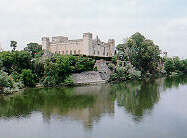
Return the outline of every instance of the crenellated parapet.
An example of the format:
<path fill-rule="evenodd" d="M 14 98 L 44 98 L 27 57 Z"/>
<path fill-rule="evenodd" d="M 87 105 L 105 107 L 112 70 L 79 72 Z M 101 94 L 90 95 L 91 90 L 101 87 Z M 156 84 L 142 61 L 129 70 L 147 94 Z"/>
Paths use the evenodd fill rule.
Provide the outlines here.
<path fill-rule="evenodd" d="M 49 52 L 54 53 L 62 54 L 73 55 L 81 54 L 82 55 L 93 56 L 110 57 L 114 55 L 115 44 L 115 40 L 113 39 L 109 39 L 108 42 L 104 42 L 100 40 L 98 36 L 94 39 L 92 33 L 84 33 L 82 39 L 70 40 L 69 41 L 68 37 L 60 36 L 50 37 L 52 38 L 47 37 L 43 37 L 42 40 L 42 49 Z"/>

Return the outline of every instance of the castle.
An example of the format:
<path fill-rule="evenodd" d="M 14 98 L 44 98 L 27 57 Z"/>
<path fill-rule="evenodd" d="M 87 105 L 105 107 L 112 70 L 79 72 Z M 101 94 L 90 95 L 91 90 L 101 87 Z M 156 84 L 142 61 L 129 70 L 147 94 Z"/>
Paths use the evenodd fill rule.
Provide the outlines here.
<path fill-rule="evenodd" d="M 106 57 L 110 57 L 114 56 L 115 48 L 115 40 L 113 39 L 109 39 L 107 43 L 106 42 L 102 42 L 98 37 L 98 35 L 94 40 L 92 33 L 84 33 L 82 39 L 73 40 L 69 40 L 68 37 L 60 36 L 53 37 L 51 38 L 47 37 L 43 37 L 42 40 L 42 49 L 46 51 L 48 51 L 52 53 L 56 53 L 66 55 L 80 55 L 93 56 Z"/>

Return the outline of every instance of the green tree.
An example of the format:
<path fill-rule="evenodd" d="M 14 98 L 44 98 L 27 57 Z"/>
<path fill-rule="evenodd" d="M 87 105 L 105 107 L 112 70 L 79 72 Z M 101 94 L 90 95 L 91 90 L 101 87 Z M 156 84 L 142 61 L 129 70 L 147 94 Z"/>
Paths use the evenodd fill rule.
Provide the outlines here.
<path fill-rule="evenodd" d="M 147 72 L 154 73 L 158 66 L 158 65 L 160 58 L 160 51 L 159 46 L 155 45 L 152 40 L 147 39 L 142 35 L 140 33 L 136 33 L 130 37 L 124 44 L 118 45 L 118 47 L 117 47 L 119 52 L 122 53 L 123 57 L 126 60 L 130 61 L 135 68 L 139 70 L 143 73 L 145 74 Z"/>
<path fill-rule="evenodd" d="M 26 51 L 15 51 L 11 52 L 7 51 L 4 51 L 0 53 L 0 59 L 2 62 L 4 70 L 8 73 L 11 74 L 12 71 L 17 71 L 15 72 L 22 73 L 20 72 L 24 69 L 30 69 L 31 67 L 31 55 Z"/>
<path fill-rule="evenodd" d="M 26 49 L 25 47 L 24 50 L 29 52 L 30 54 L 31 52 L 32 57 L 35 58 L 37 54 L 41 51 L 42 51 L 42 46 L 37 43 L 32 43 L 32 42 L 28 44 L 27 45 Z"/>
<path fill-rule="evenodd" d="M 164 67 L 168 75 L 169 75 L 173 73 L 180 73 L 178 74 L 182 73 L 186 73 L 187 71 L 187 60 L 180 60 L 180 59 L 179 57 L 176 57 L 172 58 L 166 58 L 165 60 Z"/>
<path fill-rule="evenodd" d="M 30 69 L 25 69 L 23 70 L 22 71 L 22 72 L 20 76 L 21 78 L 21 80 L 26 87 L 35 87 L 36 83 L 35 79 L 36 81 L 36 76 L 34 75 Z"/>
<path fill-rule="evenodd" d="M 12 46 L 12 51 L 15 51 L 17 46 L 17 42 L 15 41 L 11 41 L 10 46 L 11 48 Z"/>

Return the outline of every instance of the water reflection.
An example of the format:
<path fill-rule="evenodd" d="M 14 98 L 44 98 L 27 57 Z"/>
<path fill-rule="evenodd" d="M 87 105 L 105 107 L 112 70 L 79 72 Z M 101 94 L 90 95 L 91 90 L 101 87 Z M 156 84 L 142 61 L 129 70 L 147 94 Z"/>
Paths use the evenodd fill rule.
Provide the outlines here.
<path fill-rule="evenodd" d="M 153 109 L 155 104 L 159 102 L 160 96 L 160 92 L 173 87 L 177 87 L 182 84 L 187 84 L 187 77 L 182 78 L 168 79 L 161 79 L 146 81 L 137 81 L 117 84 L 89 86 L 69 88 L 62 88 L 40 89 L 28 89 L 23 92 L 10 97 L 5 97 L 1 96 L 0 105 L 0 120 L 4 119 L 5 120 L 16 118 L 29 118 L 33 112 L 40 112 L 43 117 L 43 121 L 48 124 L 52 118 L 66 120 L 68 119 L 74 121 L 81 121 L 85 128 L 92 128 L 94 124 L 98 122 L 102 117 L 107 115 L 111 118 L 113 118 L 115 114 L 115 103 L 125 111 L 137 122 L 141 122 L 142 118 L 147 114 L 151 113 Z"/>
<path fill-rule="evenodd" d="M 140 121 L 146 111 L 151 111 L 154 105 L 154 104 L 158 102 L 160 97 L 159 89 L 159 85 L 154 81 L 151 81 L 147 82 L 135 82 L 119 84 L 115 84 L 113 87 L 116 95 L 117 102 L 119 106 L 123 106 L 126 110 L 128 112 L 133 115 L 133 117 L 136 121 Z"/>

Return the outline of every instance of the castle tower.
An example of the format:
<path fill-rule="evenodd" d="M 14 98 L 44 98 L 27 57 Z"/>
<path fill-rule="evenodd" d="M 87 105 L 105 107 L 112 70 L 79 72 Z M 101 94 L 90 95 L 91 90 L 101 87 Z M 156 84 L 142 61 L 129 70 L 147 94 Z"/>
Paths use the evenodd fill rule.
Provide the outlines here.
<path fill-rule="evenodd" d="M 47 51 L 49 51 L 50 41 L 49 37 L 43 37 L 42 40 L 42 50 Z"/>
<path fill-rule="evenodd" d="M 92 45 L 92 34 L 90 33 L 84 33 L 83 36 L 83 48 L 81 53 L 84 53 L 85 55 L 89 55 L 92 53 L 90 53 Z"/>
<path fill-rule="evenodd" d="M 109 56 L 114 56 L 115 50 L 115 40 L 114 39 L 110 39 L 109 38 L 108 43 L 110 47 L 110 52 Z"/>

